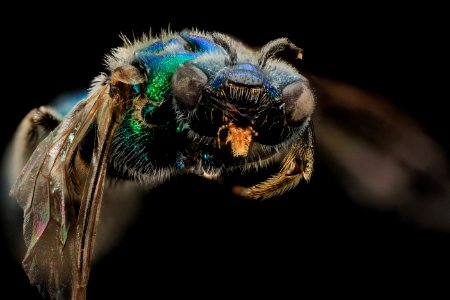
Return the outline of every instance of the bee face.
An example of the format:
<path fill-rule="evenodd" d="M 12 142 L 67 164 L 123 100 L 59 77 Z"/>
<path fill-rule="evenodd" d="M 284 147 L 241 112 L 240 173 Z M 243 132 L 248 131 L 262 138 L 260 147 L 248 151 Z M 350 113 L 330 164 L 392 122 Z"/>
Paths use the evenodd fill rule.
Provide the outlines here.
<path fill-rule="evenodd" d="M 314 109 L 314 98 L 306 79 L 293 68 L 279 60 L 270 59 L 267 53 L 275 53 L 280 44 L 269 44 L 261 51 L 256 53 L 224 39 L 218 43 L 225 44 L 225 51 L 201 57 L 185 64 L 178 69 L 172 78 L 172 92 L 178 117 L 184 125 L 190 129 L 192 136 L 217 150 L 223 155 L 237 158 L 248 157 L 249 159 L 263 156 L 277 148 L 288 145 L 293 142 L 293 137 L 302 133 Z"/>

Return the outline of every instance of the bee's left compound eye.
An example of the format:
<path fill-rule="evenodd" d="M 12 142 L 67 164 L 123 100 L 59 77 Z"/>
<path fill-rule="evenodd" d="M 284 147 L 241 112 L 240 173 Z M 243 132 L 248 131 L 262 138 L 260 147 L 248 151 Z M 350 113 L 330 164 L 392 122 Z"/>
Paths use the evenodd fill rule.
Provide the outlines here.
<path fill-rule="evenodd" d="M 315 103 L 313 94 L 307 82 L 300 80 L 287 85 L 282 92 L 282 100 L 285 104 L 286 119 L 290 123 L 295 123 L 300 122 L 307 117 L 311 116 L 314 110 Z"/>
<path fill-rule="evenodd" d="M 172 78 L 172 93 L 175 98 L 178 102 L 180 104 L 186 108 L 191 109 L 195 108 L 202 94 L 204 88 L 207 83 L 208 79 L 205 73 L 198 68 L 194 66 L 189 64 L 185 64 L 178 69 L 174 74 Z"/>

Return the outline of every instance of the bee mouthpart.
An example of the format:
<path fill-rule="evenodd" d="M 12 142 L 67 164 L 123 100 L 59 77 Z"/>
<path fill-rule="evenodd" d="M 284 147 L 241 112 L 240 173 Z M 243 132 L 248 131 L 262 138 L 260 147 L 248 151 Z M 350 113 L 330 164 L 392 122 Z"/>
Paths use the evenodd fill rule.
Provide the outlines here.
<path fill-rule="evenodd" d="M 217 135 L 218 147 L 220 148 L 222 144 L 222 140 L 221 136 L 223 131 L 226 129 L 227 133 L 224 143 L 224 145 L 231 144 L 232 153 L 234 157 L 246 157 L 253 139 L 253 136 L 257 136 L 258 134 L 250 125 L 245 128 L 236 126 L 232 121 L 227 124 L 222 126 L 218 130 Z"/>

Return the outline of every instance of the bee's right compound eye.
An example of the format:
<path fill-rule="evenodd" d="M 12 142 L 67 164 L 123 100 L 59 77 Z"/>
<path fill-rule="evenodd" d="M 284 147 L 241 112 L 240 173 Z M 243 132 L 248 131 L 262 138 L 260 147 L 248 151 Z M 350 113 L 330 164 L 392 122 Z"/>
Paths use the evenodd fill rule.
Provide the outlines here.
<path fill-rule="evenodd" d="M 198 103 L 203 92 L 203 90 L 208 81 L 206 74 L 201 70 L 194 66 L 189 64 L 185 64 L 178 69 L 174 74 L 172 78 L 172 93 L 178 103 L 184 107 L 188 109 L 193 109 Z"/>
<path fill-rule="evenodd" d="M 311 116 L 314 110 L 315 103 L 313 94 L 307 82 L 302 80 L 298 80 L 288 85 L 283 89 L 282 94 L 282 100 L 285 104 L 286 120 L 290 123 L 297 123 L 302 121 L 306 118 Z"/>

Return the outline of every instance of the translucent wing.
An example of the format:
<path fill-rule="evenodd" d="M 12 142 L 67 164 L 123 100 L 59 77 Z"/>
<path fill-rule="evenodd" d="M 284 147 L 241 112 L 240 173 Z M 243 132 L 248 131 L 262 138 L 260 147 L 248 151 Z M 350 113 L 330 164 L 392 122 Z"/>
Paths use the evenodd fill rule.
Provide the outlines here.
<path fill-rule="evenodd" d="M 49 134 L 38 146 L 31 156 L 12 189 L 11 194 L 16 197 L 24 212 L 23 233 L 27 251 L 22 264 L 32 284 L 37 285 L 43 294 L 47 294 L 53 299 L 69 299 L 73 284 L 80 285 L 81 274 L 87 263 L 79 264 L 80 258 L 85 258 L 86 254 L 80 254 L 80 247 L 89 246 L 92 238 L 85 239 L 84 234 L 93 234 L 94 230 L 89 226 L 96 223 L 92 218 L 96 216 L 100 202 L 105 174 L 107 154 L 112 134 L 116 125 L 112 120 L 114 101 L 108 94 L 109 86 L 105 85 L 97 88 L 88 99 L 79 103 L 69 114 L 58 127 Z M 87 176 L 83 176 L 74 163 L 79 145 L 93 127 L 97 129 L 91 164 Z M 81 202 L 78 217 L 75 204 Z"/>
<path fill-rule="evenodd" d="M 123 104 L 126 99 L 121 99 L 121 95 L 116 99 L 110 99 L 109 95 L 103 94 L 107 101 L 101 101 L 101 106 L 97 115 L 97 133 L 94 142 L 94 150 L 92 154 L 91 166 L 88 173 L 84 186 L 79 215 L 76 228 L 76 247 L 77 255 L 75 268 L 76 272 L 73 283 L 75 288 L 72 292 L 72 299 L 82 300 L 86 298 L 86 290 L 90 272 L 91 258 L 93 252 L 94 238 L 96 233 L 98 217 L 100 212 L 101 203 L 106 176 L 107 165 L 109 161 L 109 153 L 113 138 L 119 123 L 116 117 L 122 118 L 123 114 L 123 105 L 116 105 L 119 103 Z"/>
<path fill-rule="evenodd" d="M 421 126 L 412 118 L 397 108 L 386 99 L 346 84 L 315 76 L 309 76 L 316 90 L 319 104 L 315 116 L 316 133 L 320 155 L 333 167 L 342 185 L 355 200 L 378 209 L 396 209 L 404 216 L 420 225 L 437 229 L 450 231 L 450 171 L 447 157 L 442 147 L 422 130 Z"/>

